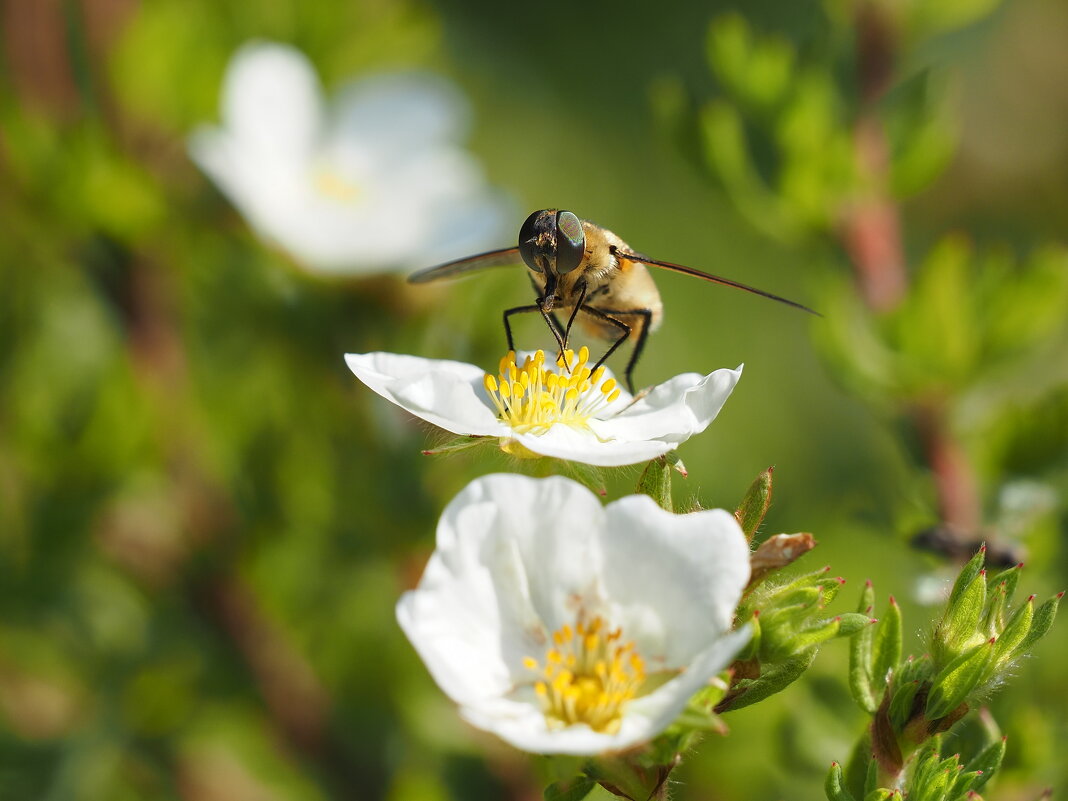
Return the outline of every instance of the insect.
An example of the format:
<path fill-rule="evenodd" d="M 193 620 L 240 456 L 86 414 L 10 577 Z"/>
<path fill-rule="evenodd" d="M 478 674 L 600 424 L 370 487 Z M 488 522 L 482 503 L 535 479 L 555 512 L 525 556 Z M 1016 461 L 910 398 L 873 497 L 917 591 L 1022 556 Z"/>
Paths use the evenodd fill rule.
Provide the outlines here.
<path fill-rule="evenodd" d="M 533 212 L 522 225 L 517 246 L 469 256 L 414 273 L 407 279 L 413 283 L 422 283 L 487 268 L 524 263 L 536 296 L 535 303 L 504 310 L 503 319 L 509 350 L 515 350 L 510 318 L 517 314 L 540 313 L 553 334 L 561 353 L 566 350 L 576 320 L 592 335 L 612 342 L 594 369 L 607 360 L 626 340 L 633 339 L 634 346 L 624 372 L 626 384 L 633 394 L 633 372 L 650 332 L 657 329 L 663 317 L 662 301 L 646 266 L 655 266 L 750 292 L 816 314 L 811 308 L 771 293 L 686 266 L 649 258 L 637 253 L 616 234 L 565 210 L 545 209 Z M 559 315 L 567 313 L 566 323 L 562 323 Z"/>

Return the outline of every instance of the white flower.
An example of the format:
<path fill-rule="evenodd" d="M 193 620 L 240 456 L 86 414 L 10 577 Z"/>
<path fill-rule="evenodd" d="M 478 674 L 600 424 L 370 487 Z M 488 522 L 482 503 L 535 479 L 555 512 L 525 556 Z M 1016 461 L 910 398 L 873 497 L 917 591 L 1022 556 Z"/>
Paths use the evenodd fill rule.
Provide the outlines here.
<path fill-rule="evenodd" d="M 201 127 L 190 139 L 190 155 L 240 210 L 262 237 L 278 245 L 308 267 L 326 272 L 353 273 L 430 264 L 491 246 L 510 209 L 487 186 L 477 161 L 459 146 L 467 108 L 455 87 L 432 74 L 388 74 L 365 78 L 342 89 L 333 108 L 326 108 L 315 69 L 300 51 L 281 44 L 254 42 L 239 48 L 229 64 L 221 94 L 221 127 Z"/>
<path fill-rule="evenodd" d="M 645 495 L 629 496 L 604 506 L 584 487 L 564 477 L 537 479 L 511 474 L 494 474 L 474 480 L 447 506 L 437 527 L 437 545 L 417 589 L 404 594 L 396 607 L 399 623 L 443 691 L 459 704 L 464 718 L 521 749 L 539 753 L 593 754 L 625 749 L 653 738 L 678 716 L 691 696 L 728 665 L 750 636 L 748 628 L 730 632 L 733 615 L 750 574 L 748 545 L 732 514 L 718 509 L 678 515 L 664 511 Z"/>
<path fill-rule="evenodd" d="M 704 430 L 717 415 L 742 374 L 742 368 L 717 370 L 706 376 L 695 373 L 682 374 L 656 386 L 635 401 L 602 366 L 593 374 L 587 366 L 588 352 L 584 347 L 577 356 L 571 354 L 571 370 L 546 365 L 542 351 L 515 362 L 503 358 L 496 378 L 471 364 L 388 353 L 346 354 L 346 362 L 355 375 L 372 390 L 428 422 L 455 434 L 499 437 L 504 450 L 521 455 L 537 454 L 601 466 L 616 466 L 637 463 L 663 455 L 693 435 Z"/>

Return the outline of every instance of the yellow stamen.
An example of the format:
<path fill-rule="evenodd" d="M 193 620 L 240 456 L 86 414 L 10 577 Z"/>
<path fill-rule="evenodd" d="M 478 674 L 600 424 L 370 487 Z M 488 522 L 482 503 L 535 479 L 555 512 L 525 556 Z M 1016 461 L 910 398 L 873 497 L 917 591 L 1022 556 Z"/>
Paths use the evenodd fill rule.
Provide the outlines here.
<path fill-rule="evenodd" d="M 497 377 L 487 374 L 484 380 L 485 389 L 497 411 L 499 418 L 520 433 L 543 433 L 557 423 L 585 429 L 590 419 L 602 414 L 606 407 L 620 397 L 615 379 L 605 379 L 606 372 L 603 365 L 593 371 L 587 365 L 590 351 L 583 345 L 577 355 L 568 348 L 556 362 L 556 370 L 546 367 L 545 353 L 540 350 L 522 360 L 522 367 L 517 364 L 514 351 L 501 359 Z"/>
<path fill-rule="evenodd" d="M 560 728 L 576 724 L 586 724 L 596 732 L 613 733 L 619 730 L 625 704 L 638 695 L 646 678 L 644 663 L 636 650 L 633 642 L 619 643 L 622 634 L 619 628 L 604 634 L 605 620 L 596 616 L 589 624 L 579 620 L 573 628 L 566 624 L 552 634 L 553 646 L 546 650 L 543 669 L 535 659 L 526 656 L 522 664 L 542 678 L 533 681 L 533 687 L 547 721 L 551 727 Z"/>

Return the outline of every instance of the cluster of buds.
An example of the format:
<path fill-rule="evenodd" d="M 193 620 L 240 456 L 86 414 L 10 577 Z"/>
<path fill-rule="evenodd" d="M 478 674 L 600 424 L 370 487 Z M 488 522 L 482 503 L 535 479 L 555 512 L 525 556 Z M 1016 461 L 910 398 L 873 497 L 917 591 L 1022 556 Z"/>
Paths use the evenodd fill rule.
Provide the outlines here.
<path fill-rule="evenodd" d="M 829 566 L 783 583 L 775 580 L 775 572 L 816 546 L 810 533 L 776 535 L 766 539 L 751 556 L 752 577 L 737 615 L 738 624 L 747 624 L 752 630 L 752 639 L 733 664 L 730 688 L 716 706 L 717 712 L 737 709 L 752 704 L 780 691 L 800 677 L 813 661 L 821 644 L 832 639 L 850 637 L 870 627 L 875 621 L 865 613 L 828 614 L 826 608 L 845 584 L 845 579 L 831 576 Z M 770 469 L 757 476 L 735 514 L 747 537 L 752 541 L 770 505 L 773 473 Z"/>
<path fill-rule="evenodd" d="M 873 717 L 870 732 L 872 761 L 868 773 L 876 778 L 875 788 L 899 788 L 916 784 L 916 776 L 926 762 L 920 757 L 930 749 L 924 745 L 952 726 L 999 683 L 1011 666 L 1050 630 L 1063 592 L 1036 607 L 1033 595 L 1014 607 L 1012 601 L 1022 563 L 989 578 L 985 569 L 985 546 L 964 566 L 953 587 L 944 612 L 932 632 L 927 655 L 902 659 L 902 615 L 892 596 L 881 626 L 856 636 L 851 645 L 850 688 L 857 703 Z M 930 797 L 952 799 L 973 793 L 978 785 L 968 783 L 962 776 L 944 787 L 945 794 Z M 871 614 L 875 595 L 869 581 L 862 594 L 859 609 L 862 614 Z M 864 766 L 854 765 L 849 772 L 849 785 L 857 789 Z M 833 799 L 850 797 L 845 795 L 829 795 Z"/>
<path fill-rule="evenodd" d="M 946 758 L 941 757 L 941 736 L 937 735 L 929 740 L 917 755 L 914 768 L 903 787 L 887 788 L 878 787 L 878 775 L 874 761 L 866 777 L 862 798 L 867 801 L 900 801 L 906 797 L 911 801 L 983 801 L 979 791 L 1000 767 L 1006 750 L 1005 738 L 997 739 L 965 764 L 958 753 Z M 825 784 L 825 791 L 829 801 L 855 801 L 855 796 L 847 789 L 842 767 L 837 763 L 833 763 Z"/>

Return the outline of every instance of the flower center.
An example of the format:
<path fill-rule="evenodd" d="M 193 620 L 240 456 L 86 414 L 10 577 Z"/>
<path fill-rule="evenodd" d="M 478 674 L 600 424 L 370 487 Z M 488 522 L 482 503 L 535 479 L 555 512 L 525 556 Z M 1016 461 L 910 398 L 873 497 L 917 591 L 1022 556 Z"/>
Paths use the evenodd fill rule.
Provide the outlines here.
<path fill-rule="evenodd" d="M 545 367 L 545 353 L 540 349 L 532 356 L 526 357 L 521 367 L 516 364 L 514 351 L 501 359 L 499 375 L 485 374 L 484 385 L 498 412 L 498 417 L 520 433 L 543 433 L 556 423 L 585 428 L 587 421 L 619 397 L 620 391 L 614 378 L 604 379 L 605 369 L 603 365 L 592 371 L 588 366 L 589 351 L 584 345 L 577 355 L 571 350 L 566 350 L 556 363 L 556 370 Z"/>
<path fill-rule="evenodd" d="M 318 193 L 326 197 L 344 204 L 353 204 L 359 199 L 361 194 L 360 189 L 357 185 L 347 180 L 335 172 L 325 167 L 318 167 L 314 172 L 312 179 L 313 186 Z"/>
<path fill-rule="evenodd" d="M 632 642 L 621 643 L 622 630 L 608 631 L 604 620 L 598 615 L 588 624 L 579 621 L 574 628 L 566 624 L 552 634 L 552 643 L 546 652 L 543 664 L 528 656 L 523 664 L 538 675 L 534 687 L 546 719 L 552 729 L 582 723 L 600 733 L 615 733 L 621 725 L 623 706 L 635 696 L 645 679 L 645 667 Z"/>

